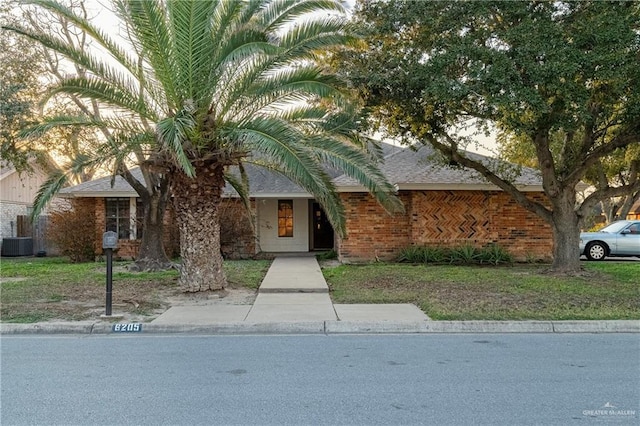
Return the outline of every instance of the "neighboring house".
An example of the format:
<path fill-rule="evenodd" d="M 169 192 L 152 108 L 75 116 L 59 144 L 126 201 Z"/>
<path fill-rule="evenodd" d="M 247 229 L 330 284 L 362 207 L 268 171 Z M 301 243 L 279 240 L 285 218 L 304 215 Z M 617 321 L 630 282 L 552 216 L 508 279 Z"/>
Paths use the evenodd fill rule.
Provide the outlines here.
<path fill-rule="evenodd" d="M 19 173 L 12 166 L 0 161 L 0 238 L 5 238 L 18 237 L 17 217 L 29 215 L 33 206 L 33 202 L 41 185 L 46 181 L 50 170 L 49 163 L 44 165 L 34 159 L 29 163 L 33 171 L 26 171 Z"/>
<path fill-rule="evenodd" d="M 628 215 L 627 215 L 626 219 L 631 220 L 636 220 L 640 219 L 640 200 L 637 200 L 631 208 Z"/>
<path fill-rule="evenodd" d="M 338 239 L 318 203 L 306 192 L 281 175 L 251 166 L 247 166 L 255 230 L 233 190 L 227 187 L 224 192 L 225 200 L 221 223 L 224 254 L 229 257 L 248 257 L 263 253 L 302 252 L 335 249 L 341 261 L 350 262 L 393 259 L 401 248 L 411 245 L 457 245 L 465 243 L 481 246 L 498 243 L 520 259 L 548 259 L 552 255 L 552 229 L 539 217 L 521 207 L 507 194 L 487 182 L 475 172 L 457 167 L 441 165 L 432 158 L 433 151 L 426 147 L 415 150 L 385 145 L 385 157 L 381 169 L 398 190 L 398 195 L 405 205 L 406 213 L 390 215 L 355 181 L 343 175 L 336 175 L 333 180 L 345 206 L 347 237 Z M 78 202 L 91 203 L 96 215 L 96 242 L 100 241 L 104 230 L 115 230 L 121 237 L 122 257 L 135 256 L 139 220 L 137 194 L 118 176 L 111 187 L 111 178 L 99 179 L 62 190 L 60 195 Z M 525 169 L 514 183 L 533 199 L 545 202 L 539 175 L 532 169 Z M 498 160 L 469 153 L 487 162 Z"/>

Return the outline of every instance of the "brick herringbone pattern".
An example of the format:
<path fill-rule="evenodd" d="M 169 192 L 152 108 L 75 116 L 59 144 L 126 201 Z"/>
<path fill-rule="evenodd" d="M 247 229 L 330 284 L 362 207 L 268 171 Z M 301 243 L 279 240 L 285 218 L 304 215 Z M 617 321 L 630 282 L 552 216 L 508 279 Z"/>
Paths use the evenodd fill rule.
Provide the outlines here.
<path fill-rule="evenodd" d="M 412 202 L 412 234 L 414 243 L 469 241 L 490 241 L 496 237 L 491 234 L 490 197 L 487 192 L 471 191 L 425 191 L 415 192 Z"/>

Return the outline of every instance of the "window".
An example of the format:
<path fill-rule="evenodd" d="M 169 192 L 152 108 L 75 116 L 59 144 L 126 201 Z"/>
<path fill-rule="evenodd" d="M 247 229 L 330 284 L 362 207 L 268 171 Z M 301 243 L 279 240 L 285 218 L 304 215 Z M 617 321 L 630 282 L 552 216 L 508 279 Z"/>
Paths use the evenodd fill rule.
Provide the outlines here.
<path fill-rule="evenodd" d="M 278 200 L 278 237 L 293 237 L 293 200 Z"/>
<path fill-rule="evenodd" d="M 112 231 L 117 233 L 119 239 L 129 239 L 131 231 L 130 202 L 130 198 L 108 198 L 105 200 L 106 208 L 106 231 Z"/>

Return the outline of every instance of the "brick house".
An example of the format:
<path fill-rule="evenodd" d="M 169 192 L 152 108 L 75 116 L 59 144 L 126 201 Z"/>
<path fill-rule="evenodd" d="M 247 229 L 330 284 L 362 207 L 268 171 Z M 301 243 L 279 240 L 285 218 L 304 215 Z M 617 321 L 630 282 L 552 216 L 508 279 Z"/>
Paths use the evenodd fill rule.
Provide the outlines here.
<path fill-rule="evenodd" d="M 635 220 L 640 219 L 640 200 L 637 200 L 631 208 L 628 215 L 627 215 L 626 219 L 631 220 Z"/>
<path fill-rule="evenodd" d="M 225 188 L 221 225 L 223 254 L 230 258 L 252 257 L 259 254 L 301 252 L 334 249 L 343 263 L 393 259 L 402 247 L 413 245 L 432 245 L 449 246 L 469 243 L 479 246 L 497 242 L 519 259 L 550 259 L 553 245 L 551 229 L 542 219 L 521 207 L 507 194 L 487 182 L 475 172 L 458 167 L 442 165 L 434 159 L 432 149 L 425 147 L 415 150 L 384 144 L 385 157 L 381 169 L 396 187 L 405 207 L 405 213 L 389 216 L 357 182 L 344 175 L 334 175 L 334 182 L 345 207 L 347 236 L 338 239 L 318 203 L 305 191 L 282 176 L 248 165 L 254 228 L 244 207 L 230 187 Z M 137 195 L 123 179 L 117 177 L 112 188 L 108 177 L 63 190 L 60 195 L 75 202 L 92 203 L 96 218 L 96 241 L 100 241 L 104 230 L 115 230 L 120 236 L 120 257 L 135 257 L 139 237 L 139 203 Z M 514 183 L 533 199 L 545 201 L 540 178 L 533 169 L 524 169 Z M 170 247 L 176 239 L 170 211 L 167 215 L 166 240 Z M 497 160 L 470 153 L 486 163 Z"/>

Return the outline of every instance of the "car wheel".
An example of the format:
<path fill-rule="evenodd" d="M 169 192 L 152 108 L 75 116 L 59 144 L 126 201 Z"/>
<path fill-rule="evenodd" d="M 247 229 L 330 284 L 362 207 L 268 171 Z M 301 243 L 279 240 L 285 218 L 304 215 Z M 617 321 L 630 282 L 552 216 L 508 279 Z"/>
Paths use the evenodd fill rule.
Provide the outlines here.
<path fill-rule="evenodd" d="M 586 257 L 590 260 L 596 261 L 603 260 L 607 254 L 607 248 L 605 244 L 599 242 L 595 242 L 588 245 L 585 251 Z"/>

